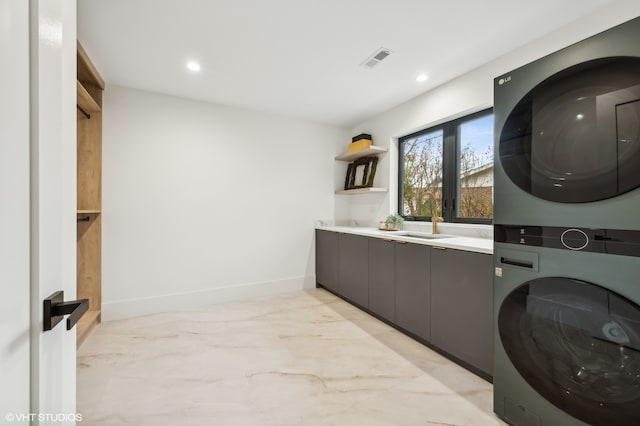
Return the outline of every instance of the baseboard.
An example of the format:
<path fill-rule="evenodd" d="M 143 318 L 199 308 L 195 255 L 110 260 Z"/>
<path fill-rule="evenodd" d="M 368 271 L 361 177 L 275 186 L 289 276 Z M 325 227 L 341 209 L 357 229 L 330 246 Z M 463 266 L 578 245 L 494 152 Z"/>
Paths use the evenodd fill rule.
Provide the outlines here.
<path fill-rule="evenodd" d="M 111 302 L 102 303 L 102 321 L 108 321 L 135 317 L 157 313 L 168 312 L 184 309 L 215 304 L 232 301 L 242 300 L 306 289 L 315 287 L 315 276 L 309 276 L 272 281 L 246 284 L 237 286 L 215 288 L 199 291 L 181 293 Z"/>

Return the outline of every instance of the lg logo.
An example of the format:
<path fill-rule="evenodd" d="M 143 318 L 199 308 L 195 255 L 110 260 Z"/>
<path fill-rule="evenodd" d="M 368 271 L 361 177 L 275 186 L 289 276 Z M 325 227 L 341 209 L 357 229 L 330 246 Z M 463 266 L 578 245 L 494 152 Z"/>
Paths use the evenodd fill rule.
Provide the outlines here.
<path fill-rule="evenodd" d="M 498 84 L 501 85 L 502 85 L 511 81 L 511 76 L 507 76 L 509 77 L 502 78 L 498 80 Z"/>

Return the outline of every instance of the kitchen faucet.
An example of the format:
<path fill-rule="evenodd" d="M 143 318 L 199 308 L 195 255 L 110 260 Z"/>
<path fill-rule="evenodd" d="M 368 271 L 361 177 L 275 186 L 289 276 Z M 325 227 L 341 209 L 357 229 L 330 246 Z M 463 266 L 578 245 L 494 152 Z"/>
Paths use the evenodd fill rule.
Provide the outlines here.
<path fill-rule="evenodd" d="M 424 194 L 432 200 L 431 209 L 432 234 L 436 234 L 438 233 L 438 229 L 437 225 L 438 221 L 442 220 L 444 220 L 437 216 L 437 200 L 434 193 L 430 192 L 426 192 L 428 193 Z"/>

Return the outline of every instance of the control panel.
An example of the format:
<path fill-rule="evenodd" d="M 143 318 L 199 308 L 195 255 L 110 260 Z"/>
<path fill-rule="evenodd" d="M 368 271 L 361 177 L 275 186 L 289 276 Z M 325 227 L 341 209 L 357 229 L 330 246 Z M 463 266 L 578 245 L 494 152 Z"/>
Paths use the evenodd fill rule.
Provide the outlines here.
<path fill-rule="evenodd" d="M 494 241 L 504 243 L 569 250 L 640 257 L 640 231 L 608 229 L 580 228 L 520 225 L 503 225 L 495 224 L 494 229 Z"/>

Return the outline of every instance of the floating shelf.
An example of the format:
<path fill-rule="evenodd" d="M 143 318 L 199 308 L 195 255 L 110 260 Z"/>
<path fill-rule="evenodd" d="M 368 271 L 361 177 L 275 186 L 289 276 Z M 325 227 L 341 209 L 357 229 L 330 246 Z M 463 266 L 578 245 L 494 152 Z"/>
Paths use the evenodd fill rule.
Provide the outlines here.
<path fill-rule="evenodd" d="M 344 153 L 335 157 L 335 160 L 344 161 L 351 161 L 359 158 L 386 153 L 387 149 L 380 147 L 371 145 L 370 147 L 353 152 Z"/>
<path fill-rule="evenodd" d="M 77 80 L 77 103 L 78 107 L 88 114 L 100 112 L 101 108 L 85 88 L 80 81 Z"/>
<path fill-rule="evenodd" d="M 102 212 L 99 210 L 77 210 L 77 214 L 79 215 L 92 214 L 99 214 Z"/>
<path fill-rule="evenodd" d="M 361 188 L 345 190 L 336 190 L 334 194 L 349 195 L 361 194 L 370 193 L 383 193 L 388 192 L 386 188 L 373 187 L 370 187 L 366 188 Z"/>

